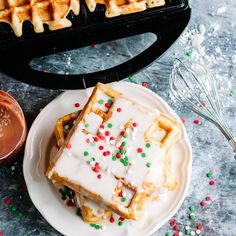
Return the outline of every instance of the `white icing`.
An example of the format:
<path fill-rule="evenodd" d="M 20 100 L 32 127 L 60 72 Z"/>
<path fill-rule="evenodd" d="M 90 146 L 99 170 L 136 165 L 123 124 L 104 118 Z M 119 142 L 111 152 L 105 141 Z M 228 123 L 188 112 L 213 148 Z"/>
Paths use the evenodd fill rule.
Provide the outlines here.
<path fill-rule="evenodd" d="M 85 129 L 92 134 L 96 134 L 98 130 L 98 128 L 101 124 L 103 120 L 101 117 L 93 112 L 91 112 L 85 116 L 85 124 L 86 124 L 90 125 L 86 128 L 85 126 L 84 129 Z"/>
<path fill-rule="evenodd" d="M 108 109 L 105 105 L 109 99 L 113 99 L 111 97 L 107 95 L 103 92 L 99 90 L 98 90 L 96 94 L 96 101 L 93 105 L 93 109 L 98 109 L 104 112 L 107 112 L 109 108 Z M 101 105 L 99 102 L 101 99 L 103 102 Z"/>
<path fill-rule="evenodd" d="M 144 181 L 149 180 L 153 182 L 158 179 L 157 184 L 161 186 L 164 183 L 162 159 L 165 155 L 165 150 L 160 148 L 160 146 L 150 142 L 150 148 L 146 147 L 145 134 L 156 122 L 160 113 L 154 109 L 150 109 L 135 103 L 122 96 L 115 99 L 111 111 L 111 118 L 104 123 L 104 128 L 99 128 L 102 122 L 102 118 L 93 112 L 86 115 L 84 121 L 76 127 L 74 132 L 69 141 L 70 149 L 65 148 L 48 177 L 54 172 L 58 173 L 60 177 L 65 177 L 85 188 L 101 196 L 105 202 L 112 203 L 114 191 L 119 183 L 117 177 L 123 178 L 126 181 L 137 188 L 137 191 L 144 191 L 142 185 Z M 105 112 L 109 110 L 103 105 L 111 98 L 99 90 L 95 102 L 92 107 Z M 93 136 L 96 136 L 98 130 L 107 137 L 103 140 L 99 139 L 99 142 L 92 142 Z M 161 141 L 166 134 L 164 130 L 158 130 L 153 137 Z M 125 142 L 123 149 L 124 154 L 115 160 L 111 159 L 120 151 L 121 142 Z M 131 199 L 133 194 L 132 191 L 123 186 L 127 195 L 127 198 Z M 92 170 L 99 163 L 99 171 L 96 172 Z M 127 138 L 120 135 L 121 131 L 125 131 Z M 131 124 L 131 127 L 125 130 L 126 124 Z M 129 203 L 128 199 L 125 203 L 120 202 L 123 206 Z M 103 104 L 97 103 L 100 99 L 104 100 Z M 138 148 L 142 148 L 142 152 L 138 153 Z M 122 108 L 120 112 L 116 112 L 118 108 Z M 115 140 L 110 141 L 110 137 L 114 137 Z M 83 129 L 90 133 L 86 135 Z M 127 163 L 124 163 L 125 158 L 127 158 Z M 88 127 L 84 127 L 87 122 Z M 101 151 L 99 147 L 104 147 Z M 98 174 L 102 176 L 98 179 Z M 110 128 L 108 124 L 112 124 Z M 108 130 L 110 134 L 106 134 Z M 145 156 L 141 156 L 144 152 Z M 95 161 L 91 160 L 95 157 Z M 150 162 L 150 166 L 146 165 Z M 135 127 L 134 123 L 138 126 Z M 103 154 L 109 152 L 109 154 Z"/>
<path fill-rule="evenodd" d="M 166 135 L 166 131 L 163 129 L 160 128 L 156 131 L 155 131 L 152 137 L 157 140 L 161 142 Z"/>

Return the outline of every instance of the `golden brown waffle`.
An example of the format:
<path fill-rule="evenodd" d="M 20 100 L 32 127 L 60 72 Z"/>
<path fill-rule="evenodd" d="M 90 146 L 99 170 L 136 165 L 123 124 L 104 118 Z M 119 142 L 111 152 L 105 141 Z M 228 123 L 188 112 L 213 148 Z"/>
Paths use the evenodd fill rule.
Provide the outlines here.
<path fill-rule="evenodd" d="M 88 7 L 91 12 L 94 12 L 97 4 L 102 4 L 106 6 L 106 10 L 105 14 L 108 18 L 126 14 L 128 14 L 143 11 L 149 8 L 157 7 L 165 5 L 165 0 L 86 0 L 86 3 Z"/>
<path fill-rule="evenodd" d="M 154 109 L 150 109 L 139 104 L 131 100 L 119 92 L 105 85 L 98 83 L 82 112 L 80 114 L 67 138 L 65 143 L 56 155 L 55 162 L 51 164 L 46 173 L 49 178 L 58 183 L 65 185 L 87 197 L 110 208 L 121 216 L 127 219 L 137 219 L 141 214 L 145 203 L 149 201 L 152 193 L 166 184 L 165 181 L 159 187 L 155 181 L 162 175 L 162 168 L 165 169 L 164 160 L 170 149 L 181 136 L 181 130 L 178 122 Z M 164 174 L 169 172 L 163 169 Z"/>
<path fill-rule="evenodd" d="M 78 192 L 77 194 L 76 192 L 76 198 L 77 202 L 80 207 L 82 216 L 84 221 L 88 223 L 98 223 L 110 217 L 111 215 L 111 211 L 103 208 L 98 205 L 97 203 L 93 202 L 85 197 L 83 196 Z M 60 148 L 65 141 L 65 140 L 70 130 L 73 126 L 73 123 L 80 113 L 80 111 L 72 113 L 71 113 L 64 116 L 58 119 L 54 130 L 57 141 L 58 148 L 59 146 Z"/>
<path fill-rule="evenodd" d="M 79 0 L 0 0 L 0 22 L 5 22 L 11 25 L 13 30 L 17 36 L 22 36 L 22 24 L 27 20 L 31 22 L 34 27 L 35 32 L 39 33 L 44 31 L 44 27 L 43 24 L 47 24 L 50 30 L 55 30 L 60 29 L 71 26 L 71 22 L 66 18 L 71 9 L 77 16 L 79 13 L 80 4 L 79 6 Z"/>

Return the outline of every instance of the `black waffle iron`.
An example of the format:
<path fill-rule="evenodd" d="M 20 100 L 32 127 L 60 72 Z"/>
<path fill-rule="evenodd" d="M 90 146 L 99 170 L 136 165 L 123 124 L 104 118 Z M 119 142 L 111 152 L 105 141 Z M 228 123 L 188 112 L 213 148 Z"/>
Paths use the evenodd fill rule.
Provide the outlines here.
<path fill-rule="evenodd" d="M 105 8 L 101 5 L 96 8 L 95 12 L 90 13 L 85 4 L 81 1 L 81 7 L 79 16 L 75 16 L 71 12 L 68 17 L 72 22 L 72 27 L 55 31 L 50 31 L 46 28 L 44 33 L 36 34 L 29 22 L 25 22 L 23 28 L 23 36 L 17 38 L 8 25 L 4 23 L 0 23 L 0 71 L 20 81 L 42 87 L 57 89 L 76 89 L 94 86 L 99 81 L 105 83 L 121 80 L 144 68 L 158 58 L 173 44 L 183 31 L 188 23 L 190 18 L 190 9 L 188 4 L 188 0 L 166 0 L 166 6 L 149 9 L 143 12 L 120 16 L 109 19 L 105 17 Z M 65 75 L 49 73 L 34 70 L 29 66 L 29 62 L 34 58 L 90 45 L 95 43 L 99 43 L 126 37 L 143 33 L 151 32 L 157 35 L 157 40 L 149 47 L 141 53 L 123 64 L 101 71 L 85 74 L 75 74 Z"/>

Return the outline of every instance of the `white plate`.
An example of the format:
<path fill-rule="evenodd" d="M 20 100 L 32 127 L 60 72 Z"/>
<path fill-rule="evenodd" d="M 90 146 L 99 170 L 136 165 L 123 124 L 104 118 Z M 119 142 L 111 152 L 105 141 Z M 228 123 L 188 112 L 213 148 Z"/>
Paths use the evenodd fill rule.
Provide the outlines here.
<path fill-rule="evenodd" d="M 149 235 L 157 230 L 164 224 L 174 215 L 181 205 L 187 193 L 191 177 L 192 157 L 191 147 L 185 130 L 182 125 L 183 135 L 181 139 L 173 148 L 171 152 L 172 167 L 180 183 L 178 189 L 162 196 L 160 200 L 150 203 L 144 217 L 140 220 L 131 224 L 125 223 L 121 226 L 107 222 L 106 225 L 106 230 L 97 230 L 82 221 L 80 217 L 76 216 L 75 211 L 68 208 L 61 199 L 59 193 L 44 175 L 46 169 L 49 164 L 49 159 L 56 152 L 54 133 L 54 126 L 57 119 L 62 116 L 77 110 L 74 105 L 77 101 L 83 107 L 92 91 L 91 88 L 86 90 L 68 91 L 64 93 L 50 103 L 43 109 L 35 120 L 29 132 L 26 144 L 23 167 L 24 175 L 29 194 L 35 206 L 47 221 L 57 230 L 62 234 L 72 236 L 77 235 L 95 236 L 93 235 L 105 236 L 109 235 L 118 236 L 132 235 L 139 236 Z M 124 82 L 111 83 L 111 86 L 126 94 L 131 98 L 150 107 L 157 108 L 161 111 L 175 118 L 179 119 L 175 112 L 170 108 L 164 100 L 154 93 L 143 87 L 132 83 Z"/>

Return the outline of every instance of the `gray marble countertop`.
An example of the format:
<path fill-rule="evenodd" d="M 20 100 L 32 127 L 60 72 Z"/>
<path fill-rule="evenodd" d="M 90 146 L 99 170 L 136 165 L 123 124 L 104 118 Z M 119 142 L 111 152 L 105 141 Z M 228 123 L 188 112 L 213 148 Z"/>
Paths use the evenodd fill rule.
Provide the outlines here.
<path fill-rule="evenodd" d="M 236 162 L 233 158 L 233 153 L 227 142 L 216 128 L 208 122 L 190 112 L 171 99 L 168 82 L 171 62 L 175 56 L 200 61 L 204 56 L 218 83 L 221 97 L 224 106 L 225 120 L 236 134 L 235 120 L 236 115 L 236 2 L 232 0 L 204 0 L 190 0 L 192 11 L 192 17 L 188 28 L 175 45 L 160 59 L 144 70 L 134 76 L 138 83 L 147 82 L 149 88 L 159 94 L 174 108 L 181 118 L 186 120 L 186 127 L 193 149 L 193 167 L 191 184 L 186 199 L 177 213 L 173 218 L 179 226 L 181 233 L 189 220 L 189 206 L 195 206 L 196 221 L 191 221 L 191 228 L 196 230 L 197 224 L 202 224 L 204 228 L 201 235 L 214 236 L 227 236 L 236 235 Z M 4 236 L 24 235 L 60 235 L 44 219 L 35 208 L 28 195 L 22 172 L 22 153 L 15 163 L 0 168 L 0 230 Z M 97 68 L 106 68 L 130 58 L 145 48 L 154 40 L 153 35 L 148 34 L 99 45 L 95 48 L 89 47 L 68 53 L 63 53 L 58 56 L 39 59 L 32 64 L 42 69 L 53 70 L 59 73 L 85 72 L 97 70 Z M 10 93 L 19 101 L 24 111 L 29 127 L 41 109 L 62 92 L 58 91 L 48 90 L 26 85 L 0 73 L 0 88 Z M 204 41 L 198 51 L 191 46 L 191 38 L 197 33 L 199 24 L 203 24 L 206 29 Z M 165 232 L 176 233 L 168 223 L 153 235 L 165 235 Z M 209 186 L 209 179 L 205 176 L 209 171 L 213 172 L 213 178 L 216 182 L 216 186 Z M 207 202 L 205 207 L 200 207 L 200 202 L 210 195 L 213 201 Z M 200 125 L 193 124 L 196 119 L 200 119 Z M 6 199 L 10 199 L 12 204 L 5 204 Z"/>

